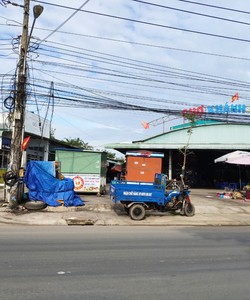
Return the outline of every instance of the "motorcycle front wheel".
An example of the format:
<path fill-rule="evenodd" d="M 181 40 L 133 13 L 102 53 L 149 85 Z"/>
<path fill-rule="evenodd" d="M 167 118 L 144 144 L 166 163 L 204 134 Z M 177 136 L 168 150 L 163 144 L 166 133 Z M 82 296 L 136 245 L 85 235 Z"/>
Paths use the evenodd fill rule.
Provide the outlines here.
<path fill-rule="evenodd" d="M 186 203 L 184 207 L 184 214 L 185 216 L 190 217 L 195 215 L 195 208 L 193 204 L 191 203 Z"/>

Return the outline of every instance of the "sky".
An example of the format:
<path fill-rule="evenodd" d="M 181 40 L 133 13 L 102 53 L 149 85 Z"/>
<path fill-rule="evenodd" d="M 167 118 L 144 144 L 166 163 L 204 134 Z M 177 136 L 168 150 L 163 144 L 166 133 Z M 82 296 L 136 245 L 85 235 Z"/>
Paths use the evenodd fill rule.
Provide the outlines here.
<path fill-rule="evenodd" d="M 238 92 L 239 98 L 235 103 L 249 106 L 250 53 L 249 26 L 250 2 L 245 0 L 196 0 L 192 1 L 180 0 L 150 0 L 146 1 L 120 0 L 49 0 L 45 1 L 30 1 L 30 29 L 33 21 L 32 9 L 34 5 L 43 5 L 44 11 L 34 24 L 27 61 L 28 65 L 28 96 L 26 109 L 52 122 L 52 128 L 57 139 L 79 138 L 90 145 L 100 148 L 107 144 L 142 140 L 167 131 L 172 125 L 183 123 L 182 110 L 201 106 L 230 105 L 234 94 Z M 17 0 L 9 1 L 0 0 L 0 73 L 1 111 L 9 111 L 2 103 L 13 91 L 15 74 L 18 61 L 18 43 L 17 38 L 22 32 L 23 10 L 24 1 Z M 149 129 L 144 129 L 141 121 L 149 123 Z"/>

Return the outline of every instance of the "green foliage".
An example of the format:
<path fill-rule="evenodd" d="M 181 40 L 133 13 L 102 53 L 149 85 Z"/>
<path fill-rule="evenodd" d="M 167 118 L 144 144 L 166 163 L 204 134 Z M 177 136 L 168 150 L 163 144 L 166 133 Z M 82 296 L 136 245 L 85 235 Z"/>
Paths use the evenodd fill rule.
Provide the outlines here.
<path fill-rule="evenodd" d="M 85 150 L 94 150 L 94 147 L 83 141 L 82 139 L 78 138 L 64 138 L 66 139 L 62 140 L 63 143 L 68 145 L 72 147 L 74 147 Z M 125 161 L 123 160 L 125 159 L 117 158 L 116 153 L 109 151 L 105 150 L 105 151 L 107 154 L 107 159 L 114 160 L 116 160 L 121 162 Z M 102 150 L 98 150 L 98 149 L 95 151 L 104 151 Z"/>
<path fill-rule="evenodd" d="M 121 163 L 124 163 L 125 159 L 121 157 L 117 157 L 117 154 L 112 152 L 110 152 L 106 150 L 107 154 L 107 158 L 111 160 L 115 160 Z"/>
<path fill-rule="evenodd" d="M 87 143 L 85 143 L 82 139 L 78 138 L 66 138 L 62 141 L 65 143 L 70 146 L 86 150 L 93 150 L 93 147 Z"/>
<path fill-rule="evenodd" d="M 119 157 L 118 158 L 117 153 L 111 151 L 105 150 L 105 151 L 107 154 L 107 159 L 113 160 L 117 161 L 121 163 L 124 163 L 124 159 L 123 157 Z M 104 150 L 97 149 L 97 151 L 102 151 Z"/>
<path fill-rule="evenodd" d="M 192 128 L 195 124 L 198 118 L 200 118 L 198 115 L 192 112 L 186 112 L 183 114 L 183 118 L 188 120 L 190 123 L 190 124 Z"/>
<path fill-rule="evenodd" d="M 107 158 L 112 160 L 113 158 L 115 161 L 116 157 L 116 154 L 108 151 L 106 151 L 107 153 Z"/>
<path fill-rule="evenodd" d="M 193 131 L 193 127 L 195 126 L 196 122 L 199 117 L 200 116 L 196 116 L 198 115 L 192 112 L 186 112 L 183 116 L 183 118 L 189 120 L 190 124 L 190 128 L 187 131 L 188 135 L 188 139 L 186 145 L 185 145 L 183 150 L 180 150 L 180 151 L 183 155 L 182 176 L 183 175 L 184 177 L 185 173 L 187 159 L 187 156 L 190 154 L 188 150 L 192 133 Z"/>

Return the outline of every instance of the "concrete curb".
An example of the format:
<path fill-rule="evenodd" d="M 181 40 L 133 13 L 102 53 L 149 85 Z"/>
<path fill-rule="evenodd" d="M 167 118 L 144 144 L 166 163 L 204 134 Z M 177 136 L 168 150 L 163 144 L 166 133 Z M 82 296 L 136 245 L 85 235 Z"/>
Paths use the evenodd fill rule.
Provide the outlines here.
<path fill-rule="evenodd" d="M 141 221 L 133 221 L 120 207 L 104 206 L 97 205 L 99 206 L 93 206 L 88 209 L 84 208 L 69 208 L 61 207 L 53 208 L 49 207 L 42 211 L 34 211 L 30 212 L 26 211 L 18 211 L 15 213 L 2 209 L 0 211 L 0 223 L 6 224 L 25 225 L 34 225 L 73 226 L 250 226 L 250 207 L 237 207 L 217 208 L 213 207 L 197 206 L 195 216 L 191 217 L 180 216 L 169 213 L 148 212 L 145 219 Z"/>
<path fill-rule="evenodd" d="M 62 206 L 56 207 L 47 207 L 46 209 L 38 211 L 28 211 L 21 206 L 14 212 L 6 207 L 0 206 L 0 225 L 9 224 L 17 225 L 52 226 L 250 226 L 250 201 L 223 199 L 216 197 L 216 190 L 199 190 L 191 191 L 191 199 L 195 206 L 196 212 L 195 216 L 191 217 L 181 216 L 169 213 L 147 212 L 145 220 L 139 221 L 132 221 L 120 204 L 113 204 L 110 200 L 108 195 L 100 197 L 85 195 L 82 196 L 86 206 L 78 207 L 66 207 Z"/>

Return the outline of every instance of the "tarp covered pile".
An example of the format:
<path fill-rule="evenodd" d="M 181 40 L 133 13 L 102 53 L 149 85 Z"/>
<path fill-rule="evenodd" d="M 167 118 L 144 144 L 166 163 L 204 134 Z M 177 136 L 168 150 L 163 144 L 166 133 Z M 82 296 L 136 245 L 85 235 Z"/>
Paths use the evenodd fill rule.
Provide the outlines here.
<path fill-rule="evenodd" d="M 44 202 L 51 206 L 60 206 L 62 200 L 65 206 L 80 206 L 84 205 L 84 203 L 79 196 L 75 193 L 74 188 L 74 183 L 72 179 L 68 178 L 64 178 L 60 180 L 53 176 L 50 168 L 48 162 L 30 161 L 27 166 L 25 173 L 24 181 L 26 185 L 29 190 L 28 194 L 30 200 L 39 200 Z"/>

